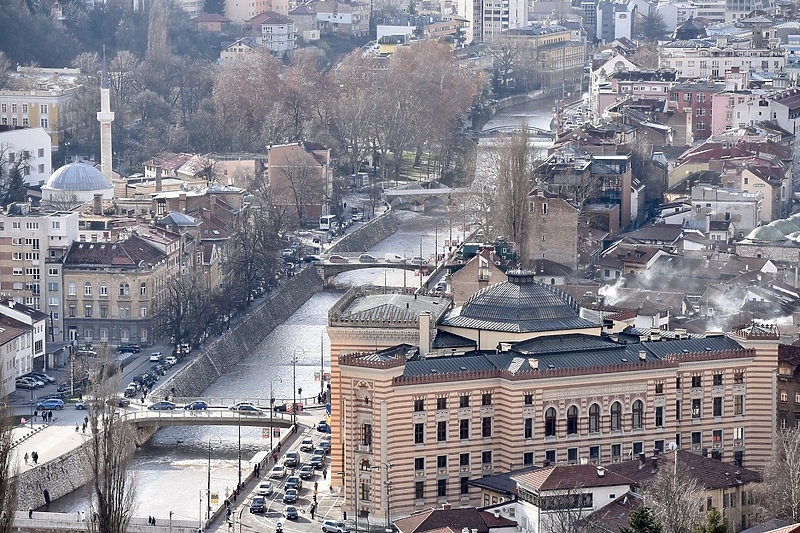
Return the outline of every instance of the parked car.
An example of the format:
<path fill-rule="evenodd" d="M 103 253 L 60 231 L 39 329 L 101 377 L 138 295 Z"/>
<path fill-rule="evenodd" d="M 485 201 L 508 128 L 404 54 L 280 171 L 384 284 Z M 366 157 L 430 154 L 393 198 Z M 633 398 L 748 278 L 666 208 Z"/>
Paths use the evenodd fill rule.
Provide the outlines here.
<path fill-rule="evenodd" d="M 87 410 L 88 406 L 86 401 L 82 400 L 75 403 L 75 408 L 78 410 Z"/>
<path fill-rule="evenodd" d="M 298 519 L 298 511 L 296 507 L 292 505 L 287 505 L 284 509 L 284 514 L 285 518 L 290 520 L 294 520 Z"/>
<path fill-rule="evenodd" d="M 148 410 L 156 411 L 157 410 L 174 410 L 177 405 L 173 403 L 168 401 L 160 401 L 148 406 Z"/>
<path fill-rule="evenodd" d="M 318 256 L 312 255 L 308 255 L 304 257 L 303 258 L 303 262 L 306 263 L 316 263 L 321 262 L 321 260 Z"/>
<path fill-rule="evenodd" d="M 328 261 L 332 263 L 337 263 L 339 264 L 343 263 L 347 263 L 349 262 L 348 258 L 345 257 L 337 254 L 333 254 L 328 257 Z"/>
<path fill-rule="evenodd" d="M 115 398 L 109 398 L 106 403 L 110 406 L 125 407 L 130 406 L 131 403 L 129 399 L 124 397 L 119 397 Z"/>
<path fill-rule="evenodd" d="M 43 382 L 47 384 L 55 383 L 56 379 L 53 377 L 41 372 L 31 372 L 26 375 L 32 377 L 35 379 Z"/>
<path fill-rule="evenodd" d="M 160 352 L 152 352 L 149 357 L 149 361 L 153 362 L 160 362 L 162 358 L 162 353 Z"/>
<path fill-rule="evenodd" d="M 306 437 L 301 441 L 300 448 L 301 451 L 310 452 L 311 450 L 312 452 L 315 447 L 313 439 L 309 437 Z"/>
<path fill-rule="evenodd" d="M 299 477 L 302 479 L 311 479 L 314 475 L 314 468 L 309 465 L 304 465 L 300 468 L 299 473 Z"/>
<path fill-rule="evenodd" d="M 374 256 L 370 254 L 360 254 L 358 261 L 362 263 L 377 263 L 378 259 Z"/>
<path fill-rule="evenodd" d="M 350 533 L 350 529 L 347 525 L 340 521 L 329 520 L 325 520 L 322 525 L 322 533 Z"/>
<path fill-rule="evenodd" d="M 64 408 L 64 404 L 63 400 L 57 399 L 46 399 L 48 400 L 41 401 L 36 404 L 36 409 L 39 410 L 45 409 L 43 410 L 61 410 Z"/>
<path fill-rule="evenodd" d="M 171 356 L 166 357 L 165 362 L 168 366 L 173 366 L 178 363 L 178 358 L 176 357 L 171 355 Z"/>
<path fill-rule="evenodd" d="M 326 454 L 329 454 L 331 450 L 331 446 L 330 441 L 324 440 L 319 443 L 319 448 L 325 450 Z"/>
<path fill-rule="evenodd" d="M 269 477 L 273 479 L 283 479 L 286 474 L 286 468 L 282 465 L 276 465 L 270 470 Z"/>
<path fill-rule="evenodd" d="M 118 347 L 118 351 L 122 353 L 138 353 L 140 352 L 140 348 L 138 344 L 126 344 L 128 345 L 123 345 Z"/>
<path fill-rule="evenodd" d="M 268 481 L 264 481 L 259 484 L 257 491 L 258 496 L 268 496 L 273 493 L 273 489 L 272 484 Z"/>
<path fill-rule="evenodd" d="M 37 388 L 36 382 L 31 379 L 17 378 L 15 381 L 15 386 L 19 389 L 33 389 Z"/>
<path fill-rule="evenodd" d="M 363 213 L 358 212 L 360 213 L 355 213 L 351 215 L 351 220 L 354 222 L 362 221 L 364 217 Z"/>
<path fill-rule="evenodd" d="M 311 466 L 315 469 L 320 469 L 323 467 L 324 463 L 324 455 L 316 455 L 312 456 L 309 462 L 310 466 Z"/>
<path fill-rule="evenodd" d="M 259 496 L 257 496 L 252 499 L 250 506 L 250 513 L 264 513 L 266 510 L 266 498 Z"/>
<path fill-rule="evenodd" d="M 298 465 L 300 461 L 300 455 L 296 452 L 287 452 L 284 459 L 284 465 L 288 467 L 294 467 Z"/>
<path fill-rule="evenodd" d="M 298 491 L 295 489 L 287 489 L 284 494 L 283 499 L 283 503 L 295 503 L 297 500 Z"/>
<path fill-rule="evenodd" d="M 123 392 L 123 396 L 127 398 L 131 398 L 135 397 L 138 391 L 139 390 L 137 386 L 132 385 L 128 385 L 124 390 Z"/>
<path fill-rule="evenodd" d="M 208 409 L 208 404 L 206 401 L 198 400 L 185 405 L 183 408 L 186 410 L 194 410 L 192 411 L 200 410 L 204 410 Z"/>

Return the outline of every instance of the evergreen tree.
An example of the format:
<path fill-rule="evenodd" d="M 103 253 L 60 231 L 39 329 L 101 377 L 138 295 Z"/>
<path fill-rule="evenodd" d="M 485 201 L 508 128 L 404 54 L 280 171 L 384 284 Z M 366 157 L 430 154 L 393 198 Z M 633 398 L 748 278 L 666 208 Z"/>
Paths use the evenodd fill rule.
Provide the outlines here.
<path fill-rule="evenodd" d="M 657 521 L 649 507 L 642 505 L 629 514 L 629 526 L 620 529 L 620 533 L 662 533 L 662 529 L 661 524 Z"/>
<path fill-rule="evenodd" d="M 723 520 L 721 515 L 717 508 L 711 507 L 708 512 L 706 518 L 706 523 L 699 532 L 702 533 L 726 533 L 728 529 L 726 520 Z"/>

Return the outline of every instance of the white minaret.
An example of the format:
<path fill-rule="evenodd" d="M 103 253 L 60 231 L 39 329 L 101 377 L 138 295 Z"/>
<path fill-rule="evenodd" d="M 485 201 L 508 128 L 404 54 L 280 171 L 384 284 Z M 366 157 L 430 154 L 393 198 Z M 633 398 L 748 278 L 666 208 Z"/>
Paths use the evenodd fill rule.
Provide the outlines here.
<path fill-rule="evenodd" d="M 108 76 L 105 61 L 105 50 L 104 52 L 103 67 L 101 83 L 101 111 L 97 113 L 97 119 L 100 123 L 101 129 L 101 169 L 108 182 L 112 183 L 112 162 L 113 158 L 112 145 L 112 123 L 114 119 L 114 114 L 110 108 L 110 92 Z"/>

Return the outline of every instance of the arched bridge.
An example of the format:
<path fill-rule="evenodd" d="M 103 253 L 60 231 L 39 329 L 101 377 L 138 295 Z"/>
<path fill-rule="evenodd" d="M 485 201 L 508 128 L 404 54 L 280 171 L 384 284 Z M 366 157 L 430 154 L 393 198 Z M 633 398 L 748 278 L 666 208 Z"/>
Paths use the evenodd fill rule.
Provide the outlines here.
<path fill-rule="evenodd" d="M 358 258 L 363 254 L 344 253 L 321 256 L 322 261 L 317 264 L 318 272 L 327 285 L 339 274 L 351 271 L 370 268 L 385 268 L 402 269 L 412 271 L 423 270 L 429 272 L 434 272 L 435 266 L 431 261 L 423 264 L 412 262 L 410 258 L 398 261 L 388 261 L 383 257 L 373 256 L 379 261 L 375 262 L 361 262 Z M 329 260 L 334 256 L 334 261 Z"/>
<path fill-rule="evenodd" d="M 553 131 L 531 126 L 521 127 L 519 124 L 514 126 L 498 126 L 484 129 L 480 132 L 474 135 L 474 137 L 492 137 L 504 135 L 511 135 L 523 131 L 530 137 L 551 139 L 555 136 Z"/>
<path fill-rule="evenodd" d="M 428 188 L 421 186 L 390 189 L 384 192 L 386 201 L 390 204 L 397 203 L 424 202 L 431 199 L 437 199 L 444 203 L 450 199 L 463 195 L 473 194 L 476 192 L 467 188 L 451 188 L 443 186 L 438 186 L 435 188 Z"/>
<path fill-rule="evenodd" d="M 166 426 L 215 425 L 273 427 L 291 428 L 294 420 L 292 413 L 274 412 L 271 418 L 269 411 L 264 411 L 259 415 L 241 413 L 224 409 L 212 409 L 193 411 L 180 409 L 172 410 L 151 411 L 141 410 L 119 411 L 122 420 L 138 427 L 157 426 L 161 427 Z"/>

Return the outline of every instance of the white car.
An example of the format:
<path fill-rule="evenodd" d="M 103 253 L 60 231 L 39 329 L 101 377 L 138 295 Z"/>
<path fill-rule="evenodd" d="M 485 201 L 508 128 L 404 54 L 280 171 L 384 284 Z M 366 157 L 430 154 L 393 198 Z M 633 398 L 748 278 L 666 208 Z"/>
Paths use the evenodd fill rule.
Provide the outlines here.
<path fill-rule="evenodd" d="M 160 352 L 152 352 L 149 357 L 149 361 L 154 362 L 159 362 L 161 361 L 162 353 Z"/>
<path fill-rule="evenodd" d="M 168 356 L 165 360 L 166 363 L 171 366 L 175 365 L 178 362 L 176 357 L 174 356 Z"/>
<path fill-rule="evenodd" d="M 309 452 L 314 450 L 316 446 L 315 445 L 313 439 L 308 437 L 303 439 L 300 445 L 300 450 L 305 452 Z"/>
<path fill-rule="evenodd" d="M 286 468 L 282 465 L 277 465 L 272 468 L 270 472 L 269 477 L 275 479 L 283 479 L 286 474 Z"/>
<path fill-rule="evenodd" d="M 257 490 L 257 494 L 260 496 L 268 496 L 273 493 L 273 489 L 272 485 L 269 481 L 265 481 L 260 483 Z"/>

